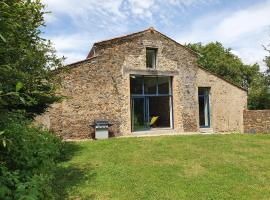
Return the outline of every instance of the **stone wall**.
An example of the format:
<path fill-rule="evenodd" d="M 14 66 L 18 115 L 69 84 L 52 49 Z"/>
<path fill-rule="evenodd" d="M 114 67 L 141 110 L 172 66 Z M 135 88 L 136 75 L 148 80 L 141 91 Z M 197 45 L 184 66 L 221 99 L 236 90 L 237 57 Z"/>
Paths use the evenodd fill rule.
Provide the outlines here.
<path fill-rule="evenodd" d="M 245 90 L 241 89 L 214 75 L 207 71 L 202 68 L 199 68 L 197 74 L 197 87 L 210 87 L 210 106 L 211 126 L 214 132 L 243 132 L 243 112 L 247 107 L 247 93 Z"/>
<path fill-rule="evenodd" d="M 173 76 L 173 101 L 174 131 L 179 132 L 184 132 L 199 131 L 198 122 L 197 118 L 194 114 L 197 108 L 196 79 L 196 70 L 197 72 L 196 62 L 197 56 L 192 52 L 188 50 L 184 47 L 156 32 L 148 31 L 136 39 L 132 40 L 131 44 L 131 48 L 127 49 L 125 59 L 122 66 L 123 68 L 123 75 L 125 79 L 129 79 L 130 74 L 153 75 L 160 75 Z M 146 69 L 146 47 L 157 48 L 157 69 Z M 130 108 L 130 100 L 128 104 L 127 110 Z M 131 132 L 130 128 L 124 132 Z M 130 117 L 126 119 L 130 121 Z"/>
<path fill-rule="evenodd" d="M 244 113 L 244 132 L 247 133 L 270 133 L 270 110 L 245 110 Z"/>
<path fill-rule="evenodd" d="M 88 138 L 93 136 L 94 130 L 89 126 L 95 119 L 109 119 L 114 124 L 111 129 L 111 133 L 115 134 L 119 133 L 122 109 L 121 104 L 121 95 L 118 89 L 117 82 L 120 71 L 116 70 L 109 64 L 105 67 L 103 64 L 102 57 L 96 57 L 86 61 L 70 66 L 65 69 L 60 71 L 58 75 L 62 78 L 62 85 L 58 92 L 65 97 L 63 101 L 52 105 L 44 115 L 36 117 L 38 121 L 42 121 L 45 126 L 64 138 Z"/>
<path fill-rule="evenodd" d="M 178 133 L 199 131 L 198 106 L 198 86 L 211 87 L 212 89 L 211 97 L 213 105 L 211 114 L 213 127 L 215 131 L 242 131 L 243 114 L 242 112 L 246 105 L 246 92 L 208 72 L 197 66 L 196 61 L 197 57 L 195 53 L 191 51 L 156 31 L 150 30 L 124 38 L 95 43 L 95 52 L 87 60 L 70 65 L 58 71 L 58 75 L 63 79 L 62 86 L 58 92 L 66 97 L 62 102 L 53 104 L 46 113 L 36 119 L 64 138 L 87 138 L 93 136 L 94 131 L 90 126 L 94 119 L 108 119 L 114 124 L 109 131 L 115 136 L 131 134 L 131 123 L 130 74 L 172 76 L 173 110 L 173 131 Z M 146 47 L 151 47 L 158 48 L 157 55 L 157 69 L 146 69 Z"/>

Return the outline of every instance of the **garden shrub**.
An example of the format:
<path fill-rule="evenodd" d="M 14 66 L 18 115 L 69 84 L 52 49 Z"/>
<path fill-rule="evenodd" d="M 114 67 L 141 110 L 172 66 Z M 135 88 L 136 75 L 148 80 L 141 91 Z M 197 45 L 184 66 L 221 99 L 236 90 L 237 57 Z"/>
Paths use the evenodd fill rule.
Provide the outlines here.
<path fill-rule="evenodd" d="M 58 137 L 47 131 L 31 126 L 31 123 L 22 116 L 24 115 L 16 114 L 11 114 L 9 113 L 0 119 L 0 178 L 0 199 L 25 199 L 29 200 L 44 199 L 54 199 L 55 195 L 52 189 L 52 183 L 54 176 L 53 172 L 60 157 L 62 145 L 61 141 Z"/>

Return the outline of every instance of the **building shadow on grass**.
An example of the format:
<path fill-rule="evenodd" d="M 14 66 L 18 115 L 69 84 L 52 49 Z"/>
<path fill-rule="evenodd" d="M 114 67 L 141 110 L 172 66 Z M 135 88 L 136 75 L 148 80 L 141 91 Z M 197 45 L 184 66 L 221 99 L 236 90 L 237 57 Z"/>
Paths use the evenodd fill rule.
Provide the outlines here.
<path fill-rule="evenodd" d="M 76 166 L 66 165 L 62 162 L 66 162 L 72 159 L 72 158 L 77 152 L 81 151 L 81 147 L 75 143 L 71 142 L 66 142 L 63 146 L 63 147 L 62 155 L 60 163 L 61 162 L 55 170 L 54 191 L 57 195 L 57 199 L 68 199 L 69 194 L 68 192 L 72 190 L 72 188 L 78 186 L 87 182 L 91 182 L 95 178 L 96 174 L 94 168 L 88 165 L 87 170 Z M 93 195 L 89 195 L 91 196 L 87 196 L 87 199 L 93 199 L 96 197 Z M 74 197 L 76 199 L 81 199 L 77 193 Z"/>

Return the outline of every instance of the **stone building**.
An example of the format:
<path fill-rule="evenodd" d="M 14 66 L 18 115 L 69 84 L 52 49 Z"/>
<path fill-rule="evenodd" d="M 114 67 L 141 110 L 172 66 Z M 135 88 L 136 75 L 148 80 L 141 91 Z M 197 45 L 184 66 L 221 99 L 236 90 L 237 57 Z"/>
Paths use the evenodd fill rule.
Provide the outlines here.
<path fill-rule="evenodd" d="M 89 125 L 96 119 L 108 119 L 113 125 L 110 129 L 112 136 L 135 134 L 143 130 L 145 134 L 157 131 L 162 131 L 179 134 L 186 132 L 243 132 L 243 112 L 246 108 L 247 92 L 243 89 L 210 72 L 197 64 L 198 55 L 188 48 L 152 28 L 143 31 L 116 38 L 95 43 L 86 59 L 66 66 L 56 71 L 63 81 L 59 93 L 67 97 L 62 102 L 53 104 L 46 113 L 36 118 L 49 128 L 65 138 L 83 138 L 92 137 L 94 131 Z"/>

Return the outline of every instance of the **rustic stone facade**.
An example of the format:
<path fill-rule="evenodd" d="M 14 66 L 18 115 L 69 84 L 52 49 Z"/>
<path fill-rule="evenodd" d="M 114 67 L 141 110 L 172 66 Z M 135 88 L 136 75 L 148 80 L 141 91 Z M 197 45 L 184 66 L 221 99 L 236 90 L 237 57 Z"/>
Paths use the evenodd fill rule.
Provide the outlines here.
<path fill-rule="evenodd" d="M 198 102 L 198 87 L 211 87 L 211 127 L 214 132 L 227 131 L 243 131 L 243 110 L 246 109 L 246 103 L 247 95 L 246 91 L 220 78 L 197 65 L 197 54 L 157 31 L 149 28 L 148 30 L 122 37 L 101 42 L 95 43 L 86 60 L 69 65 L 57 71 L 58 75 L 62 77 L 63 82 L 59 92 L 67 98 L 63 101 L 52 105 L 44 115 L 38 117 L 37 120 L 44 124 L 47 124 L 47 127 L 66 138 L 82 138 L 91 137 L 94 131 L 89 125 L 97 118 L 108 119 L 114 124 L 111 128 L 111 133 L 116 136 L 132 134 L 131 127 L 130 74 L 153 75 L 164 75 L 172 77 L 173 105 L 173 129 L 169 130 L 176 133 L 189 132 L 195 132 L 199 131 Z M 146 68 L 146 47 L 157 48 L 157 65 L 156 69 L 152 69 Z"/>
<path fill-rule="evenodd" d="M 232 85 L 207 71 L 199 68 L 197 76 L 197 86 L 211 87 L 210 93 L 211 111 L 211 121 L 212 127 L 215 132 L 243 132 L 243 110 L 246 109 L 247 92 L 240 89 Z"/>
<path fill-rule="evenodd" d="M 247 133 L 270 133 L 270 110 L 245 110 L 244 113 L 244 132 Z"/>

